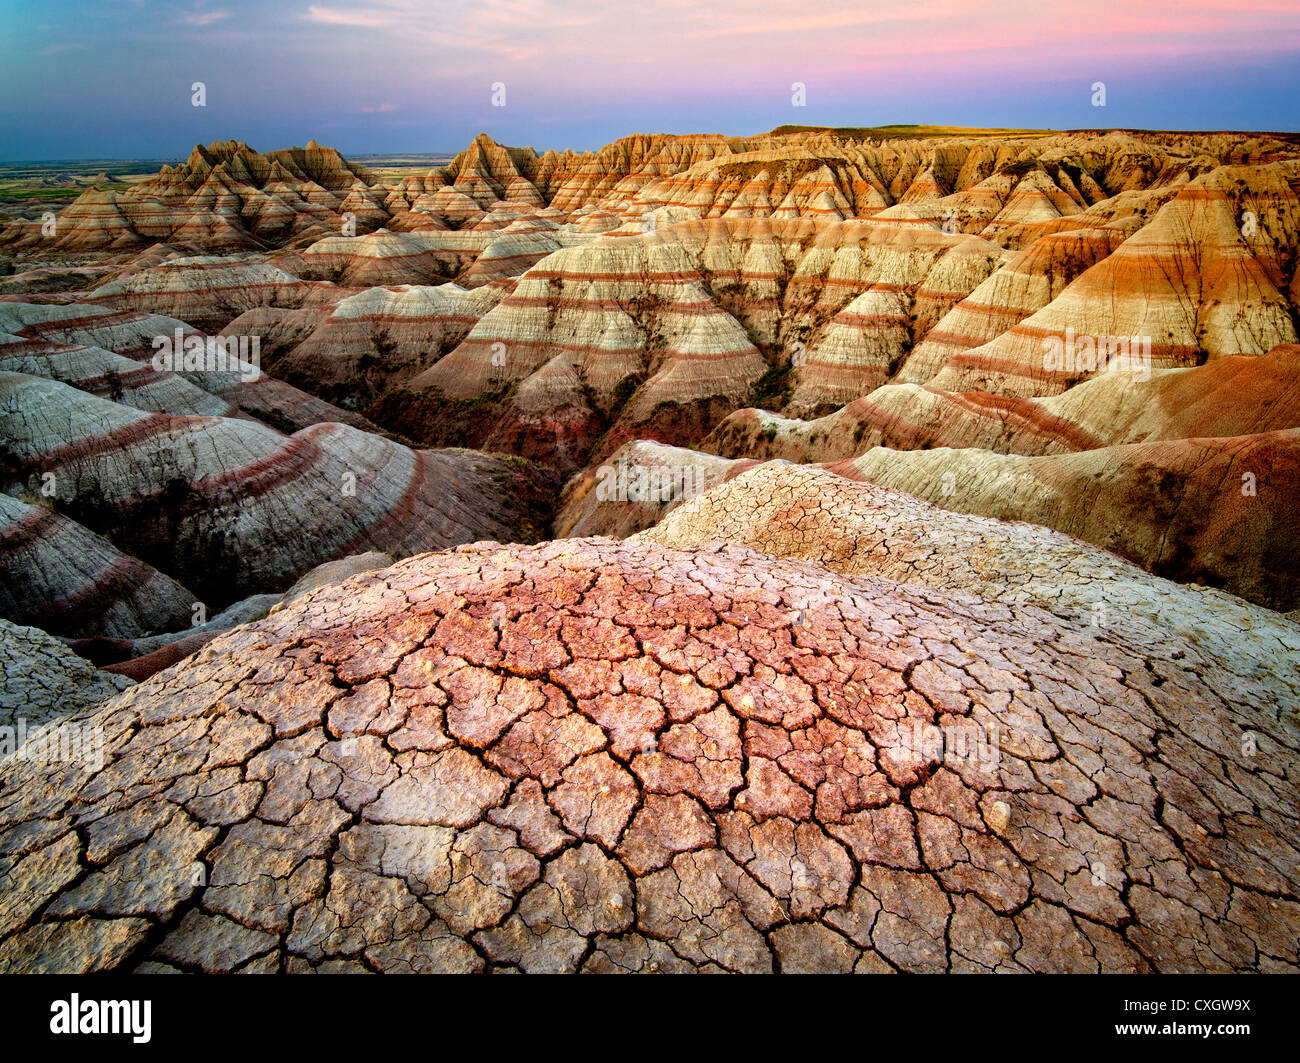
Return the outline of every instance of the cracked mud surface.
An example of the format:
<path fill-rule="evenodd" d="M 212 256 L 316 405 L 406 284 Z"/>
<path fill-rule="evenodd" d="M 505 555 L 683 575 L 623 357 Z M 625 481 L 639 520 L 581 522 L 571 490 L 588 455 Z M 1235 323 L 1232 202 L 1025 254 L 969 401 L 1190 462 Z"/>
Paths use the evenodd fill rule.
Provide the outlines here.
<path fill-rule="evenodd" d="M 1230 702 L 1232 658 L 1216 660 L 1213 682 L 1175 654 L 1163 657 L 1050 613 L 729 548 L 683 549 L 591 538 L 527 548 L 482 544 L 418 558 L 315 591 L 264 621 L 221 635 L 196 656 L 72 720 L 105 728 L 104 770 L 14 761 L 0 766 L 0 970 L 755 971 L 1089 971 L 1282 970 L 1300 967 L 1300 843 L 1296 711 L 1288 689 Z M 996 737 L 996 757 L 926 747 L 916 726 Z"/>
<path fill-rule="evenodd" d="M 1275 612 L 1210 587 L 1178 583 L 1152 575 L 1104 549 L 1042 526 L 949 511 L 922 499 L 873 483 L 848 480 L 821 467 L 772 461 L 743 472 L 718 487 L 680 505 L 635 538 L 681 549 L 723 543 L 752 548 L 770 556 L 811 561 L 845 574 L 866 574 L 943 590 L 959 597 L 1041 607 L 1067 622 L 1106 629 L 1107 636 L 1152 661 L 1160 658 L 1193 672 L 1225 701 L 1267 712 L 1270 705 L 1287 705 L 1292 722 L 1300 705 L 1300 627 Z"/>
<path fill-rule="evenodd" d="M 97 669 L 58 640 L 38 629 L 0 619 L 0 727 L 16 727 L 21 720 L 31 731 L 67 713 L 93 704 L 129 687 L 130 680 Z M 0 747 L 0 758 L 9 751 Z"/>

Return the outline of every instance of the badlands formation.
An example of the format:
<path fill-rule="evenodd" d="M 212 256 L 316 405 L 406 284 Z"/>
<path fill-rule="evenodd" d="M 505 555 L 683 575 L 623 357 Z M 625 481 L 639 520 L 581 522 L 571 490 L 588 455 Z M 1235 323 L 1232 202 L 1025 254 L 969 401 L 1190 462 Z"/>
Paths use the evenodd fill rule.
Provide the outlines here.
<path fill-rule="evenodd" d="M 124 191 L 87 191 L 52 222 L 18 220 L 0 239 L 0 971 L 1137 971 L 1276 971 L 1300 969 L 1300 150 L 1290 135 L 1116 132 L 919 136 L 900 128 L 719 136 L 631 136 L 587 154 L 504 147 L 483 134 L 446 166 L 387 180 L 317 144 L 262 154 L 237 141 L 216 142 Z"/>

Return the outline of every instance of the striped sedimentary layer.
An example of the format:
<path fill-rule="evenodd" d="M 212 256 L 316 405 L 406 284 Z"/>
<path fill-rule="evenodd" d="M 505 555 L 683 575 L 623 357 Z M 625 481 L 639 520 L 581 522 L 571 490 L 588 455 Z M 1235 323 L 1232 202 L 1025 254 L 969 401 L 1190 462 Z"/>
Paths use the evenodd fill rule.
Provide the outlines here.
<path fill-rule="evenodd" d="M 249 416 L 288 432 L 326 421 L 337 421 L 372 431 L 375 427 L 357 413 L 334 406 L 314 395 L 228 359 L 224 367 L 187 369 L 181 364 L 174 372 L 154 364 L 161 339 L 173 350 L 198 332 L 181 320 L 136 310 L 111 310 L 95 304 L 49 305 L 0 301 L 0 369 L 57 379 L 89 393 L 151 412 Z M 236 341 L 242 336 L 250 350 L 259 333 L 252 328 L 232 334 Z"/>
<path fill-rule="evenodd" d="M 482 315 L 499 301 L 501 293 L 487 286 L 470 291 L 452 283 L 437 286 L 395 285 L 371 288 L 339 300 L 291 351 L 275 363 L 275 374 L 294 385 L 342 401 L 368 405 L 389 389 L 405 383 L 459 344 Z"/>
<path fill-rule="evenodd" d="M 988 391 L 1013 397 L 1057 394 L 1099 372 L 1085 353 L 1131 341 L 1153 369 L 1186 366 L 1239 353 L 1260 354 L 1295 337 L 1287 275 L 1297 249 L 1295 163 L 1259 151 L 1259 162 L 1245 167 L 1227 140 L 1205 141 L 1229 166 L 1216 166 L 1209 157 L 1180 164 L 1132 138 L 1116 136 L 1094 143 L 1077 138 L 1008 157 L 1003 146 L 984 144 L 978 159 L 931 161 L 923 186 L 944 195 L 928 201 L 921 190 L 890 192 L 901 201 L 868 221 L 747 211 L 692 220 L 699 207 L 669 199 L 639 204 L 627 227 L 601 241 L 600 250 L 570 248 L 531 267 L 528 280 L 433 378 L 442 396 L 467 399 L 493 395 L 549 361 L 545 354 L 581 347 L 626 351 L 628 338 L 648 352 L 656 342 L 605 270 L 606 243 L 679 243 L 710 299 L 743 326 L 772 369 L 786 373 L 778 402 L 796 416 L 823 413 L 889 382 L 931 383 L 945 391 Z M 580 327 L 565 319 L 564 284 L 593 271 L 634 327 L 606 306 Z M 983 218 L 977 236 L 962 232 L 975 215 L 963 214 L 976 190 L 1028 181 L 1021 204 L 997 226 Z M 1059 366 L 1047 365 L 1045 341 L 1072 344 Z M 623 283 L 638 267 L 633 253 L 613 269 Z M 651 288 L 635 300 L 643 311 L 665 296 Z M 462 382 L 453 393 L 436 379 L 454 369 Z M 608 367 L 616 375 L 633 368 L 626 354 Z M 533 281 L 546 278 L 551 290 L 544 301 Z M 573 388 L 559 387 L 567 411 Z M 1071 151 L 1082 153 L 1079 165 L 1064 160 Z M 506 348 L 492 364 L 492 343 Z M 600 396 L 602 380 L 588 385 Z"/>
<path fill-rule="evenodd" d="M 516 388 L 521 415 L 528 414 L 527 404 L 551 391 L 562 397 L 560 406 L 578 403 L 592 413 L 618 419 L 628 430 L 661 419 L 663 430 L 672 431 L 673 410 L 699 403 L 740 404 L 768 366 L 737 320 L 716 304 L 683 243 L 651 233 L 639 239 L 608 239 L 555 252 L 524 273 L 513 292 L 479 320 L 459 346 L 409 383 L 409 390 L 452 400 L 470 400 Z"/>
<path fill-rule="evenodd" d="M 946 392 L 930 386 L 888 384 L 820 419 L 800 420 L 750 408 L 727 417 L 700 446 L 727 457 L 780 458 L 798 462 L 827 462 L 851 458 L 876 445 L 899 450 L 979 448 L 1004 453 L 1035 455 L 1062 453 L 1147 441 L 1248 435 L 1300 426 L 1300 345 L 1279 345 L 1264 356 L 1227 356 L 1194 368 L 1154 370 L 1146 381 L 1119 372 L 1100 375 L 1051 398 L 1028 398 L 977 392 Z"/>
<path fill-rule="evenodd" d="M 7 333 L 24 337 L 97 347 L 137 360 L 148 361 L 155 352 L 154 339 L 159 336 L 172 336 L 178 326 L 185 332 L 193 331 L 185 322 L 164 316 L 128 309 L 114 309 L 90 303 L 49 304 L 0 300 L 0 329 Z"/>
<path fill-rule="evenodd" d="M 987 343 L 951 356 L 928 382 L 946 390 L 982 390 L 1021 395 L 1055 395 L 1098 371 L 1085 361 L 1083 343 L 1142 336 L 1150 346 L 1151 365 L 1160 368 L 1194 365 L 1214 356 L 1264 353 L 1277 343 L 1296 342 L 1292 308 L 1285 293 L 1285 263 L 1296 253 L 1300 201 L 1292 187 L 1300 172 L 1292 162 L 1256 168 L 1221 168 L 1190 182 L 1145 225 L 1108 256 L 1080 274 L 1055 299 Z M 1051 343 L 1073 340 L 1074 358 L 1049 360 Z M 1255 221 L 1242 223 L 1247 211 Z"/>
<path fill-rule="evenodd" d="M 561 221 L 590 210 L 631 220 L 665 206 L 708 218 L 781 218 L 840 219 L 881 214 L 910 221 L 950 216 L 963 232 L 979 232 L 1017 247 L 1024 232 L 1071 217 L 1115 195 L 1185 182 L 1217 164 L 1267 161 L 1293 152 L 1285 142 L 1265 136 L 1136 134 L 1132 133 L 929 137 L 840 134 L 825 129 L 736 139 L 717 135 L 627 137 L 592 153 L 559 152 L 505 147 L 482 134 L 448 165 L 389 184 L 319 145 L 261 154 L 234 140 L 196 147 L 187 161 L 125 191 L 88 191 L 61 214 L 52 236 L 31 223 L 12 226 L 1 239 L 18 249 L 121 250 L 166 241 L 178 247 L 219 251 L 305 246 L 317 238 L 386 227 L 395 232 L 464 230 L 499 225 L 502 212 L 548 212 Z M 414 284 L 450 278 L 404 277 Z"/>
<path fill-rule="evenodd" d="M 1164 440 L 1035 457 L 996 454 L 980 449 L 901 451 L 878 447 L 852 459 L 830 465 L 834 472 L 908 492 L 950 510 L 1042 524 L 1111 550 L 1168 579 L 1208 583 L 1283 612 L 1300 605 L 1300 570 L 1292 544 L 1300 540 L 1300 509 L 1295 488 L 1300 481 L 1300 428 L 1241 436 Z"/>
<path fill-rule="evenodd" d="M 538 480 L 525 463 L 464 452 L 415 451 L 337 422 L 321 424 L 288 436 L 251 421 L 152 414 L 93 397 L 57 382 L 15 374 L 0 375 L 2 486 L 11 491 L 34 491 L 47 482 L 54 487 L 48 501 L 61 512 L 111 539 L 122 551 L 176 577 L 213 609 L 250 594 L 277 590 L 322 561 L 374 548 L 404 555 L 481 538 L 526 538 Z"/>
<path fill-rule="evenodd" d="M 530 267 L 507 296 L 472 328 L 462 344 L 408 386 L 412 392 L 429 391 L 442 400 L 471 401 L 517 389 L 500 420 L 486 417 L 488 434 L 508 440 L 553 402 L 562 440 L 569 437 L 562 423 L 605 419 L 614 427 L 609 450 L 639 433 L 688 443 L 699 428 L 690 415 L 678 415 L 678 433 L 657 410 L 707 402 L 707 421 L 747 398 L 771 366 L 796 362 L 796 399 L 821 406 L 849 400 L 886 378 L 910 346 L 913 333 L 926 330 L 953 303 L 1001 264 L 1003 251 L 977 238 L 884 223 L 855 222 L 819 227 L 809 220 L 674 221 L 667 217 L 651 231 L 563 249 Z M 422 428 L 405 403 L 394 400 L 381 419 L 409 435 L 438 437 L 438 426 Z"/>
<path fill-rule="evenodd" d="M 122 251 L 166 240 L 174 245 L 216 251 L 235 251 L 269 247 L 339 231 L 350 212 L 363 227 L 380 205 L 369 189 L 376 179 L 361 167 L 311 140 L 306 148 L 260 154 L 238 141 L 196 146 L 186 162 L 175 167 L 167 166 L 155 177 L 123 190 L 86 191 L 58 216 L 53 234 L 43 233 L 39 222 L 9 227 L 2 238 L 17 249 L 50 248 L 65 251 Z"/>
<path fill-rule="evenodd" d="M 405 387 L 426 401 L 395 395 L 371 411 L 371 417 L 412 437 L 442 442 L 464 420 L 447 403 L 490 402 L 473 413 L 479 422 L 470 445 L 503 445 L 542 457 L 547 447 L 563 466 L 560 444 L 580 456 L 595 433 L 608 432 L 602 454 L 639 435 L 686 443 L 699 439 L 719 417 L 751 398 L 762 376 L 793 364 L 794 401 L 820 408 L 849 400 L 886 379 L 911 345 L 912 338 L 1002 264 L 1003 251 L 977 238 L 885 223 L 853 222 L 820 227 L 808 220 L 675 221 L 667 217 L 650 232 L 610 237 L 555 252 L 528 269 L 505 298 L 479 320 L 458 347 Z"/>
<path fill-rule="evenodd" d="M 1019 395 L 1055 394 L 1092 372 L 1086 368 L 1047 369 L 1041 341 L 1062 335 L 1148 336 L 1156 366 L 1186 365 L 1233 353 L 1257 353 L 1294 336 L 1285 288 L 1296 245 L 1295 149 L 1273 138 L 1232 135 L 1084 134 L 889 139 L 887 134 L 803 131 L 756 137 L 632 137 L 586 155 L 507 148 L 481 136 L 448 166 L 385 189 L 323 148 L 260 157 L 235 143 L 198 150 L 187 164 L 140 186 L 170 212 L 218 178 L 273 191 L 295 181 L 312 183 L 299 198 L 316 210 L 346 192 L 366 218 L 390 228 L 351 236 L 346 228 L 285 250 L 268 264 L 265 253 L 233 263 L 146 256 L 102 290 L 105 301 L 168 314 L 210 330 L 252 307 L 291 313 L 313 299 L 323 308 L 352 292 L 330 293 L 328 281 L 354 288 L 399 283 L 498 287 L 506 295 L 524 272 L 545 266 L 548 254 L 613 230 L 609 239 L 643 240 L 648 228 L 681 242 L 711 299 L 744 327 L 774 370 L 790 366 L 782 396 L 787 412 L 808 416 L 843 404 L 891 380 Z M 207 190 L 201 201 L 233 225 L 229 197 Z M 1023 249 L 1004 264 L 999 247 Z"/>
<path fill-rule="evenodd" d="M 530 215 L 510 221 L 486 247 L 463 276 L 463 283 L 472 287 L 488 284 L 509 290 L 514 286 L 508 282 L 572 239 L 571 235 L 560 235 L 558 221 L 536 215 Z"/>
<path fill-rule="evenodd" d="M 700 452 L 639 439 L 621 447 L 600 464 L 583 470 L 566 483 L 552 527 L 556 538 L 601 535 L 626 537 L 653 525 L 670 509 L 707 491 L 752 462 L 728 461 Z"/>
<path fill-rule="evenodd" d="M 942 369 L 950 357 L 993 340 L 1055 299 L 1073 279 L 1114 251 L 1132 231 L 1131 226 L 1107 225 L 1094 228 L 1076 228 L 1042 236 L 1016 255 L 953 306 L 915 346 L 897 372 L 899 382 L 924 382 Z"/>
<path fill-rule="evenodd" d="M 74 638 L 100 635 L 128 638 L 159 630 L 188 627 L 192 619 L 194 595 L 170 577 L 137 558 L 121 552 L 112 542 L 50 508 L 53 499 L 36 491 L 29 503 L 0 492 L 0 616 L 19 624 L 29 624 L 58 635 Z"/>
<path fill-rule="evenodd" d="M 232 405 L 172 372 L 156 370 L 150 363 L 137 361 L 97 347 L 40 339 L 32 339 L 0 333 L 0 371 L 38 376 L 60 381 L 85 392 L 142 410 L 186 415 L 231 416 L 237 412 Z"/>
<path fill-rule="evenodd" d="M 180 319 L 200 330 L 216 331 L 242 312 L 261 306 L 301 307 L 306 301 L 336 298 L 336 294 L 322 290 L 322 286 L 307 282 L 269 264 L 212 256 L 175 258 L 111 281 L 94 290 L 88 298 L 109 307 L 129 309 Z"/>
<path fill-rule="evenodd" d="M 938 229 L 877 221 L 848 223 L 821 228 L 786 283 L 782 305 L 782 348 L 793 364 L 790 411 L 823 411 L 843 404 L 888 381 L 911 350 L 955 304 L 1003 266 L 1004 252 L 979 237 L 945 233 Z"/>
<path fill-rule="evenodd" d="M 1273 138 L 1253 139 L 1229 135 L 1169 136 L 1122 133 L 983 137 L 937 137 L 920 140 L 856 139 L 825 131 L 731 140 L 693 138 L 696 157 L 684 168 L 661 155 L 649 157 L 669 172 L 646 180 L 651 161 L 624 178 L 618 174 L 616 153 L 609 152 L 605 182 L 583 180 L 581 192 L 605 191 L 597 206 L 633 216 L 662 206 L 688 209 L 703 217 L 800 217 L 841 219 L 882 215 L 902 219 L 931 219 L 949 214 L 959 229 L 998 239 L 1019 227 L 1052 222 L 1081 212 L 1120 193 L 1183 182 L 1220 163 L 1265 161 L 1294 151 Z M 570 208 L 576 198 L 562 188 L 551 204 Z"/>
<path fill-rule="evenodd" d="M 869 131 L 789 131 L 758 137 L 630 137 L 586 155 L 507 148 L 481 136 L 450 164 L 384 188 L 321 151 L 282 161 L 287 177 L 231 148 L 203 153 L 147 191 L 177 211 L 205 184 L 204 209 L 234 227 L 246 223 L 220 182 L 270 189 L 298 180 L 306 219 L 352 202 L 362 226 L 299 233 L 228 260 L 176 257 L 194 243 L 160 244 L 125 262 L 95 297 L 117 304 L 96 318 L 81 306 L 0 303 L 0 328 L 21 341 L 91 346 L 143 363 L 151 337 L 183 321 L 264 340 L 268 364 L 322 404 L 310 408 L 284 383 L 184 380 L 287 433 L 323 419 L 368 424 L 322 400 L 334 400 L 413 440 L 505 449 L 586 474 L 637 437 L 713 449 L 729 457 L 841 462 L 880 446 L 906 453 L 936 447 L 1046 461 L 1162 443 L 1203 450 L 1295 427 L 1294 373 L 1300 169 L 1294 144 L 1268 136 L 1135 133 L 916 137 Z M 225 413 L 163 381 L 120 381 L 97 354 L 81 368 L 68 350 L 34 348 L 7 368 L 52 377 L 157 413 Z M 1097 348 L 1131 340 L 1152 359 L 1114 373 L 1095 366 Z M 1134 533 L 1131 555 L 1171 570 Z M 1244 566 L 1224 555 L 1205 578 Z M 1025 514 L 1048 523 L 1062 518 L 1032 505 Z M 1134 518 L 1140 528 L 1161 525 L 1160 513 Z M 1205 530 L 1192 553 L 1214 554 Z M 1122 474 L 1114 490 L 1141 492 Z M 1069 356 L 1048 364 L 1054 342 Z"/>
<path fill-rule="evenodd" d="M 455 279 L 463 271 L 469 268 L 498 237 L 493 232 L 416 232 L 402 233 L 386 231 L 353 237 L 339 236 L 323 239 L 298 252 L 277 259 L 287 270 L 305 279 L 325 280 L 353 287 L 367 287 L 378 284 L 438 284 Z"/>

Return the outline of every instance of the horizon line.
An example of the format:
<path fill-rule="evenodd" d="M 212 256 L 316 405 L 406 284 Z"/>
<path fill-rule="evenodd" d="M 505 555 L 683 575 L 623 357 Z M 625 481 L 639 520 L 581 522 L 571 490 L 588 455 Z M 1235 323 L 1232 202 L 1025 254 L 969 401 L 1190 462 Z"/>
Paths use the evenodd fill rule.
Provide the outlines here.
<path fill-rule="evenodd" d="M 1018 136 L 1112 133 L 1153 134 L 1188 136 L 1271 136 L 1285 139 L 1300 138 L 1300 128 L 1292 130 L 1236 129 L 1180 129 L 1149 127 L 1109 126 L 1059 128 L 1041 127 L 958 126 L 935 123 L 896 123 L 872 126 L 837 126 L 790 123 L 757 133 L 691 132 L 684 133 L 633 131 L 606 142 L 601 147 L 637 136 L 690 137 L 715 137 L 729 139 L 748 139 L 776 135 L 794 135 L 801 132 L 843 134 L 889 130 L 944 130 L 913 137 L 928 140 L 959 137 L 970 134 Z M 185 154 L 159 155 L 22 158 L 0 158 L 0 165 L 48 163 L 90 163 L 157 162 L 167 164 L 185 161 L 195 149 L 232 141 L 249 145 L 237 136 L 203 143 L 195 142 Z M 310 137 L 320 147 L 328 147 L 349 159 L 445 156 L 452 158 L 467 148 L 451 150 L 397 150 L 378 152 L 348 152 Z M 486 136 L 504 147 L 537 149 L 530 144 L 505 144 L 484 130 L 470 138 L 471 145 L 479 136 Z M 248 146 L 259 155 L 268 151 L 303 150 L 306 146 L 296 144 L 286 148 L 259 149 Z M 564 148 L 544 148 L 540 155 L 548 151 L 571 151 L 593 154 L 601 150 Z"/>

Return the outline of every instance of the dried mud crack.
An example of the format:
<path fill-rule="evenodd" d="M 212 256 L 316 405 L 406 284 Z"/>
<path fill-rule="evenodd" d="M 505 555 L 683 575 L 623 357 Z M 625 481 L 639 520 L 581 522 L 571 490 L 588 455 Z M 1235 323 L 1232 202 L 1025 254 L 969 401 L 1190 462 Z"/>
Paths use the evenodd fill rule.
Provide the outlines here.
<path fill-rule="evenodd" d="M 1125 971 L 1284 970 L 1300 966 L 1300 836 L 1294 690 L 1255 662 L 1212 650 L 1169 654 L 1036 607 L 857 574 L 741 548 L 581 538 L 530 547 L 481 544 L 414 558 L 313 591 L 262 621 L 226 632 L 181 664 L 70 719 L 105 731 L 101 771 L 11 758 L 0 766 L 0 971 L 182 970 L 563 971 Z"/>

